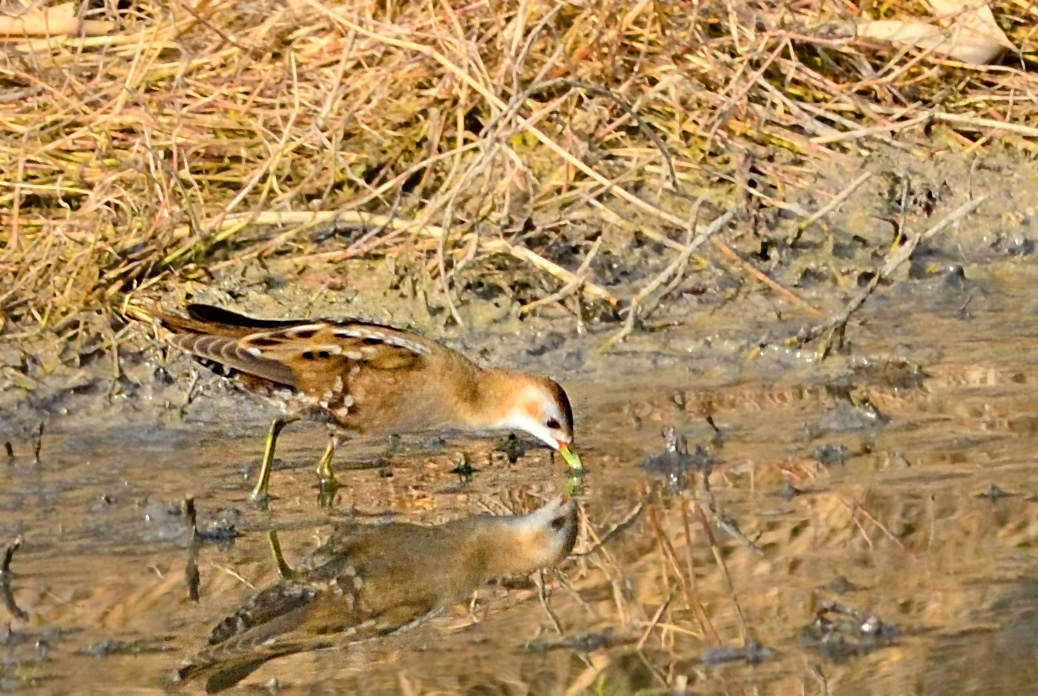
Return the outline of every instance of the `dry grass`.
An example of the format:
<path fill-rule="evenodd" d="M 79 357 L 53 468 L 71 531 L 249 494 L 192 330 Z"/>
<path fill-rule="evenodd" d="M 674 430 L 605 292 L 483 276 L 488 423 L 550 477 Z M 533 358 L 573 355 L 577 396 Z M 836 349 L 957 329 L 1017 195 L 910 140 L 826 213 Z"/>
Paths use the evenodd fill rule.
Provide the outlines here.
<path fill-rule="evenodd" d="M 904 17 L 922 12 L 915 4 L 856 5 L 821 1 L 570 3 L 530 0 L 515 3 L 237 2 L 156 3 L 145 0 L 84 11 L 86 36 L 5 36 L 0 76 L 0 278 L 0 328 L 9 335 L 74 330 L 83 310 L 118 306 L 127 291 L 275 256 L 325 262 L 391 252 L 408 243 L 424 254 L 453 311 L 457 271 L 504 253 L 555 277 L 544 294 L 564 285 L 615 306 L 624 300 L 595 278 L 594 266 L 566 269 L 550 257 L 558 240 L 587 252 L 609 226 L 635 230 L 680 252 L 697 195 L 726 208 L 754 197 L 767 206 L 787 206 L 763 192 L 809 181 L 818 163 L 892 146 L 927 156 L 950 151 L 979 151 L 994 140 L 1034 151 L 1038 102 L 1034 68 L 1037 7 L 1023 0 L 1001 0 L 991 8 L 1019 53 L 988 67 L 967 66 L 926 53 L 838 36 L 833 23 L 853 16 Z M 715 236 L 726 261 L 751 274 L 755 270 Z M 748 187 L 750 174 L 771 187 Z"/>

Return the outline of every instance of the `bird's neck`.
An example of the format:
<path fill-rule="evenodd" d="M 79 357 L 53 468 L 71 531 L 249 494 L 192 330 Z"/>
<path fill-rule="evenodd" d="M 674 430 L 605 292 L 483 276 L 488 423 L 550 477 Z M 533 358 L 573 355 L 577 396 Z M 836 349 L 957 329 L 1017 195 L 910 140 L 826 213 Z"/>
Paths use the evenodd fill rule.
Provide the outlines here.
<path fill-rule="evenodd" d="M 505 517 L 495 518 L 481 517 L 471 531 L 465 547 L 465 564 L 471 572 L 479 576 L 479 584 L 485 583 L 491 578 L 528 573 L 539 566 L 543 550 L 532 544 L 530 536 L 521 525 L 522 518 Z"/>
<path fill-rule="evenodd" d="M 523 373 L 510 370 L 476 368 L 478 372 L 459 390 L 458 401 L 462 405 L 463 415 L 468 427 L 475 429 L 496 429 L 503 426 L 506 415 L 511 412 L 517 393 L 517 387 L 522 384 Z"/>

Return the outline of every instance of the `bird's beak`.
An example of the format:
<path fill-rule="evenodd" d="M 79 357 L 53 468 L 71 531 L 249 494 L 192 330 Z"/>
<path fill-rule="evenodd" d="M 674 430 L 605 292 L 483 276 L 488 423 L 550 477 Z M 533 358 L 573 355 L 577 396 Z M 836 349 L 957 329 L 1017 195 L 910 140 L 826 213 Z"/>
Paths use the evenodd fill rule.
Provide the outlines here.
<path fill-rule="evenodd" d="M 558 440 L 558 450 L 565 463 L 568 465 L 571 470 L 578 471 L 583 471 L 582 463 L 578 455 L 564 442 Z"/>

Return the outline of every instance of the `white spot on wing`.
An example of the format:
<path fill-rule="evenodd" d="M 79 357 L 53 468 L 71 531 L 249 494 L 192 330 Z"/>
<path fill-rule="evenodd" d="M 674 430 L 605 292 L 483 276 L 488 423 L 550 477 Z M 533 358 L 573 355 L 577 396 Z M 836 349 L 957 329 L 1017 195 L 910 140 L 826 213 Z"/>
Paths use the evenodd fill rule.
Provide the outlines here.
<path fill-rule="evenodd" d="M 388 344 L 403 348 L 419 355 L 425 355 L 429 354 L 429 349 L 426 347 L 417 343 L 407 340 L 401 337 L 393 336 L 395 337 L 387 337 L 386 342 Z"/>
<path fill-rule="evenodd" d="M 334 335 L 341 338 L 364 339 L 370 339 L 383 342 L 387 345 L 403 348 L 419 355 L 427 355 L 431 352 L 426 346 L 397 335 L 390 335 L 383 331 L 374 330 L 361 327 L 338 327 L 332 330 Z"/>
<path fill-rule="evenodd" d="M 285 335 L 295 338 L 302 333 L 310 333 L 318 331 L 323 328 L 323 324 L 308 324 L 310 325 L 305 325 L 294 327 L 285 331 Z"/>

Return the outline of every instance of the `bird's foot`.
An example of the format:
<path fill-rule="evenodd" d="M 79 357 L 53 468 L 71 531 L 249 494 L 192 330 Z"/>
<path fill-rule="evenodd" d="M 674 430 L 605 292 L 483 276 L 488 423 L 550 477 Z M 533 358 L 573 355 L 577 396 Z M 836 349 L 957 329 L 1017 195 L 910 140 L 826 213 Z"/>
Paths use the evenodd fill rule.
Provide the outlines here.
<path fill-rule="evenodd" d="M 325 451 L 319 462 L 317 471 L 319 478 L 319 503 L 324 507 L 330 507 L 334 501 L 336 493 L 342 486 L 335 476 L 331 466 L 337 442 L 337 438 L 334 433 L 329 436 L 329 441 Z"/>
<path fill-rule="evenodd" d="M 275 419 L 271 425 L 266 439 L 263 457 L 257 482 L 249 497 L 250 502 L 264 508 L 269 500 L 269 482 L 277 439 L 281 431 L 289 424 L 298 420 L 300 416 L 293 414 Z"/>
<path fill-rule="evenodd" d="M 273 559 L 277 567 L 280 578 L 284 580 L 294 580 L 298 578 L 298 573 L 288 565 L 284 558 L 276 530 L 272 529 L 268 531 L 268 545 Z"/>

